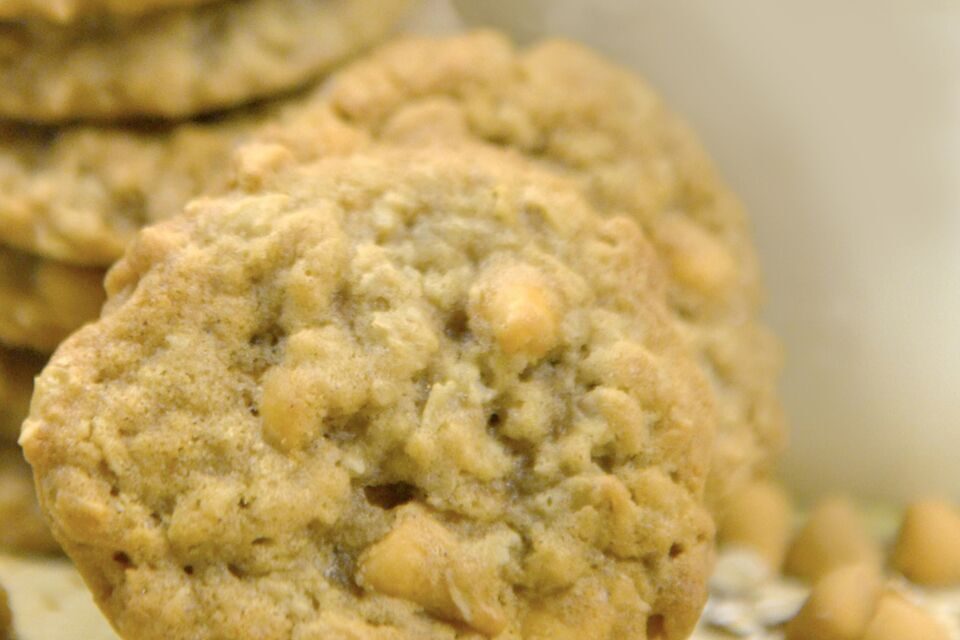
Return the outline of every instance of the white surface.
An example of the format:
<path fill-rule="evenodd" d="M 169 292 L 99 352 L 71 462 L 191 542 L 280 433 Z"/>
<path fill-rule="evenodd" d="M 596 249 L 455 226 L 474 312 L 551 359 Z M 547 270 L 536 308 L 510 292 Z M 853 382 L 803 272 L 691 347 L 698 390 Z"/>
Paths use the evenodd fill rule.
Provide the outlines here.
<path fill-rule="evenodd" d="M 69 563 L 59 560 L 29 559 L 0 555 L 0 583 L 8 589 L 17 640 L 119 640 L 94 604 L 80 577 Z"/>
<path fill-rule="evenodd" d="M 642 72 L 695 125 L 728 180 L 742 196 L 752 214 L 768 286 L 768 316 L 787 344 L 789 362 L 784 379 L 784 396 L 794 429 L 785 471 L 794 485 L 807 496 L 844 487 L 867 496 L 905 498 L 923 491 L 960 496 L 960 2 L 954 0 L 817 0 L 805 2 L 758 0 L 592 0 L 461 0 L 458 5 L 474 24 L 506 25 L 525 40 L 543 34 L 576 37 Z"/>

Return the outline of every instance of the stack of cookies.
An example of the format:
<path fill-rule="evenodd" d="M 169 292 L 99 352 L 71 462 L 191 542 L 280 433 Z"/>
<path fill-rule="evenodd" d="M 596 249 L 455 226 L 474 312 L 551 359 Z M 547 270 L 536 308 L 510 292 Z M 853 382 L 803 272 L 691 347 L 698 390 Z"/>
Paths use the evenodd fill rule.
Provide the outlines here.
<path fill-rule="evenodd" d="M 746 218 L 690 132 L 638 78 L 577 45 L 552 41 L 521 51 L 497 33 L 481 32 L 445 39 L 402 38 L 364 56 L 317 86 L 269 103 L 249 104 L 269 93 L 293 89 L 380 32 L 396 16 L 395 3 L 321 0 L 181 0 L 177 8 L 153 3 L 141 16 L 116 15 L 130 6 L 62 6 L 14 24 L 19 50 L 0 71 L 0 114 L 42 125 L 9 124 L 0 158 L 0 240 L 15 248 L 16 286 L 59 310 L 47 343 L 22 345 L 47 352 L 100 306 L 80 282 L 122 256 L 107 276 L 104 314 L 62 343 L 41 377 L 21 438 L 51 530 L 80 570 L 99 605 L 123 637 L 140 639 L 503 638 L 686 638 L 705 600 L 716 513 L 744 486 L 768 476 L 782 444 L 783 426 L 775 391 L 779 356 L 776 343 L 758 320 L 759 279 Z M 62 269 L 65 293 L 45 293 L 44 269 Z M 327 24 L 335 14 L 341 21 L 320 30 L 325 47 L 304 35 L 304 24 Z M 103 124 L 108 119 L 161 119 L 151 125 Z"/>
<path fill-rule="evenodd" d="M 216 176 L 225 172 L 230 149 L 244 131 L 287 96 L 303 90 L 336 65 L 383 37 L 402 15 L 407 0 L 0 0 L 0 443 L 0 547 L 23 551 L 51 551 L 57 548 L 37 514 L 28 468 L 14 446 L 29 403 L 33 378 L 56 347 L 71 332 L 98 315 L 104 299 L 102 281 L 106 268 L 121 255 L 126 244 L 141 225 L 180 209 L 188 199 L 216 185 Z"/>

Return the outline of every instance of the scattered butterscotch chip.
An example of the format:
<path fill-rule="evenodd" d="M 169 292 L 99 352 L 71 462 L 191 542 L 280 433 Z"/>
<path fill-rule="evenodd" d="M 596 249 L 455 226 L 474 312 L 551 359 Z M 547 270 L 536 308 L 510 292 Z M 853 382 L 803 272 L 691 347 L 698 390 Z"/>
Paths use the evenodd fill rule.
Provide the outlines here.
<path fill-rule="evenodd" d="M 948 502 L 939 500 L 924 500 L 912 504 L 905 513 L 891 558 L 891 565 L 914 583 L 931 586 L 948 586 L 960 584 L 960 510 Z"/>
<path fill-rule="evenodd" d="M 835 497 L 823 500 L 811 513 L 806 523 L 794 539 L 787 554 L 785 568 L 787 574 L 814 582 L 833 570 L 845 565 L 866 563 L 881 566 L 881 554 L 878 543 L 871 538 L 855 508 L 849 500 Z"/>
<path fill-rule="evenodd" d="M 946 630 L 924 610 L 894 593 L 887 593 L 882 596 L 873 617 L 862 636 L 862 640 L 950 640 Z"/>
<path fill-rule="evenodd" d="M 830 573 L 818 581 L 800 612 L 786 625 L 786 640 L 856 640 L 860 638 L 872 618 L 883 589 L 883 579 L 877 566 L 869 563 L 842 567 Z"/>
<path fill-rule="evenodd" d="M 748 485 L 734 495 L 727 501 L 719 523 L 719 539 L 725 545 L 743 547 L 757 552 L 768 564 L 771 570 L 778 572 L 783 563 L 791 532 L 792 509 L 789 496 L 779 484 L 769 481 L 761 481 Z"/>

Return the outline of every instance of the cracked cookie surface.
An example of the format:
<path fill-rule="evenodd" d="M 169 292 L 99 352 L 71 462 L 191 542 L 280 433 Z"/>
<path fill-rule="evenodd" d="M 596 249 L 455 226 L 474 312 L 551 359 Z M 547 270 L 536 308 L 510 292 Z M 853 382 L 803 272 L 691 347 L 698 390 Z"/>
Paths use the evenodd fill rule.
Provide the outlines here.
<path fill-rule="evenodd" d="M 301 87 L 340 62 L 382 38 L 402 14 L 408 0 L 223 0 L 194 7 L 176 8 L 140 17 L 97 16 L 78 20 L 62 26 L 38 20 L 21 20 L 0 24 L 0 116 L 21 121 L 55 123 L 78 120 L 141 118 L 184 118 L 232 107 Z"/>
<path fill-rule="evenodd" d="M 665 306 L 665 283 L 652 248 L 633 220 L 599 216 L 570 184 L 501 153 L 481 148 L 454 151 L 372 150 L 296 168 L 284 147 L 263 145 L 245 151 L 237 190 L 193 202 L 185 215 L 145 229 L 107 278 L 109 299 L 102 318 L 67 339 L 41 377 L 21 442 L 38 478 L 40 496 L 58 537 L 119 632 L 145 639 L 498 638 L 682 638 L 691 630 L 703 602 L 713 527 L 702 502 L 714 417 L 710 391 Z"/>

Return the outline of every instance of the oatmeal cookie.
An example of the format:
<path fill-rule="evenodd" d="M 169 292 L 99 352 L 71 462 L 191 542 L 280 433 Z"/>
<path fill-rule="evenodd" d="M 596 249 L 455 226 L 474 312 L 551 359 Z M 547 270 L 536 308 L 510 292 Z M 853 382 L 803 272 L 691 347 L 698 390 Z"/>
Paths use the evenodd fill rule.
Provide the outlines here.
<path fill-rule="evenodd" d="M 746 218 L 738 201 L 723 184 L 693 135 L 640 79 L 573 44 L 553 41 L 519 52 L 500 36 L 484 32 L 446 39 L 404 39 L 386 46 L 352 65 L 311 95 L 257 117 L 146 132 L 82 127 L 44 141 L 22 138 L 0 152 L 0 239 L 60 259 L 87 264 L 110 264 L 141 225 L 172 215 L 190 196 L 223 187 L 230 152 L 244 140 L 281 141 L 303 159 L 337 153 L 340 140 L 374 139 L 394 144 L 455 146 L 464 142 L 484 142 L 532 159 L 553 172 L 576 181 L 595 208 L 608 215 L 629 214 L 648 231 L 669 271 L 669 299 L 721 400 L 722 415 L 710 495 L 714 504 L 768 472 L 782 447 L 785 428 L 776 391 L 780 354 L 777 342 L 757 319 L 760 278 Z"/>
<path fill-rule="evenodd" d="M 222 109 L 298 88 L 341 61 L 383 37 L 403 13 L 408 0 L 223 0 L 194 7 L 179 8 L 139 17 L 95 16 L 60 26 L 43 21 L 29 20 L 0 23 L 0 117 L 38 122 L 147 117 L 181 118 Z"/>
<path fill-rule="evenodd" d="M 48 20 L 56 23 L 67 23 L 81 16 L 95 14 L 108 14 L 132 16 L 168 8 L 190 6 L 206 3 L 214 0 L 42 0 L 0 0 L 0 20 L 28 19 L 30 18 Z"/>
<path fill-rule="evenodd" d="M 280 104 L 292 112 L 303 100 L 294 99 L 247 109 L 233 115 L 204 121 L 148 126 L 105 126 L 81 125 L 58 128 L 44 128 L 0 124 L 0 242 L 55 260 L 81 265 L 106 266 L 118 259 L 129 241 L 141 226 L 169 217 L 182 210 L 186 202 L 201 193 L 220 190 L 227 185 L 234 148 L 275 116 Z M 321 113 L 325 122 L 305 112 L 299 119 L 313 135 L 336 125 L 340 131 L 323 135 L 325 147 L 317 152 L 332 152 L 331 143 L 350 139 L 349 128 L 327 113 Z"/>
<path fill-rule="evenodd" d="M 104 274 L 102 270 L 70 266 L 36 257 L 0 246 L 0 342 L 10 346 L 28 348 L 43 352 L 52 352 L 61 341 L 75 329 L 98 315 L 104 299 L 102 282 Z"/>
<path fill-rule="evenodd" d="M 42 370 L 45 360 L 40 356 L 27 351 L 10 349 L 0 346 L 0 442 L 14 443 L 18 440 L 21 424 L 28 414 L 34 378 Z"/>
<path fill-rule="evenodd" d="M 0 444 L 0 550 L 18 553 L 47 554 L 58 553 L 60 549 L 49 530 L 38 505 L 30 468 L 23 459 L 20 449 L 16 445 Z"/>
<path fill-rule="evenodd" d="M 237 190 L 190 204 L 185 215 L 144 229 L 106 279 L 109 298 L 102 318 L 68 338 L 41 376 L 21 440 L 55 533 L 120 633 L 146 640 L 381 638 L 686 638 L 702 605 L 712 545 L 712 522 L 701 500 L 712 447 L 712 393 L 668 313 L 660 265 L 638 224 L 624 217 L 598 215 L 570 183 L 494 150 L 369 150 L 298 167 L 281 145 L 258 145 L 243 152 Z"/>
<path fill-rule="evenodd" d="M 408 38 L 386 45 L 339 74 L 314 98 L 315 110 L 330 110 L 350 124 L 392 144 L 456 146 L 461 140 L 480 141 L 515 152 L 578 184 L 585 197 L 604 215 L 629 215 L 646 229 L 669 273 L 669 299 L 722 403 L 714 473 L 708 487 L 714 504 L 769 471 L 783 446 L 785 427 L 776 387 L 780 363 L 779 344 L 757 318 L 760 289 L 758 266 L 747 219 L 738 200 L 724 184 L 691 131 L 665 107 L 658 95 L 638 77 L 574 43 L 551 40 L 519 52 L 500 36 L 486 31 L 444 39 Z M 280 139 L 304 158 L 315 156 L 326 133 L 310 137 L 309 107 L 299 107 L 282 122 L 268 127 L 267 139 Z"/>

